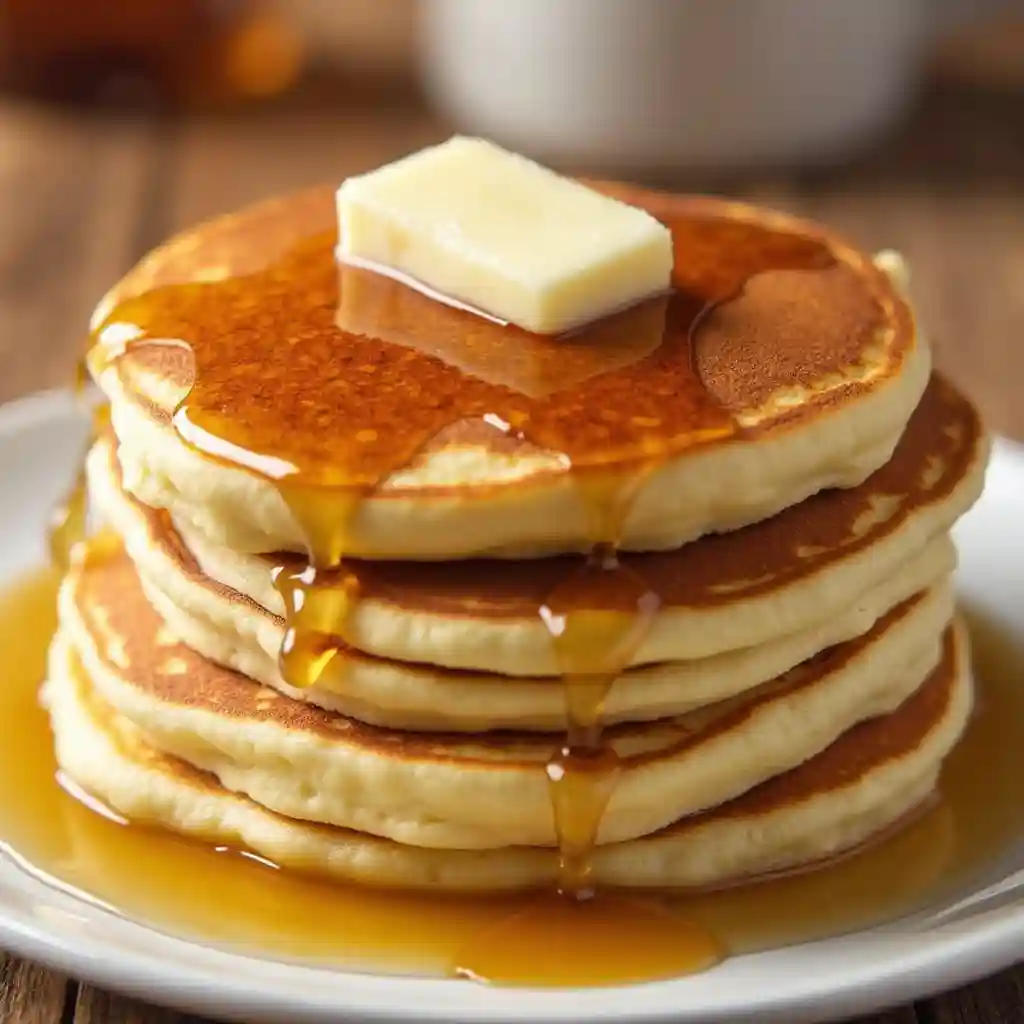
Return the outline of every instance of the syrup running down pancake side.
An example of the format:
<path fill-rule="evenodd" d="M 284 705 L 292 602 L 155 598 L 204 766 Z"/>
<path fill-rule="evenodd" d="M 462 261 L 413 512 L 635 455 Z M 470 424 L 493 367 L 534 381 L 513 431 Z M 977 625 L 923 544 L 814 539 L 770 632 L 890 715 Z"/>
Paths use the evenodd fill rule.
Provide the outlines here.
<path fill-rule="evenodd" d="M 675 290 L 565 338 L 535 336 L 432 301 L 393 280 L 336 264 L 331 203 L 311 195 L 291 201 L 292 222 L 213 253 L 175 281 L 120 296 L 102 312 L 89 360 L 94 377 L 125 356 L 188 389 L 171 418 L 178 437 L 196 452 L 272 481 L 306 537 L 309 565 L 299 571 L 278 568 L 275 582 L 284 600 L 287 627 L 280 657 L 283 677 L 294 687 L 312 686 L 337 652 L 360 593 L 342 563 L 352 552 L 349 537 L 363 503 L 426 453 L 461 437 L 484 437 L 491 446 L 553 453 L 572 481 L 587 518 L 590 553 L 538 604 L 537 613 L 548 628 L 565 688 L 568 728 L 565 744 L 548 766 L 552 808 L 562 853 L 562 889 L 588 895 L 589 855 L 617 774 L 616 760 L 602 742 L 601 709 L 611 687 L 648 630 L 661 599 L 641 575 L 623 566 L 617 555 L 623 525 L 650 472 L 686 449 L 731 441 L 748 429 L 736 415 L 741 404 L 818 378 L 840 366 L 856 366 L 886 320 L 876 295 L 850 267 L 838 262 L 824 239 L 748 222 L 685 203 L 669 222 L 676 249 Z M 775 346 L 759 380 L 743 379 L 743 345 Z M 768 294 L 771 299 L 782 337 L 766 337 L 760 318 Z M 328 570 L 335 585 L 319 585 Z"/>
<path fill-rule="evenodd" d="M 19 725 L 0 749 L 0 847 L 44 878 L 78 890 L 128 916 L 185 937 L 245 952 L 376 971 L 471 975 L 503 984 L 604 985 L 664 978 L 700 967 L 701 941 L 685 943 L 676 909 L 738 954 L 821 939 L 892 920 L 918 908 L 967 891 L 1004 851 L 1024 839 L 1024 819 L 1019 786 L 1019 752 L 1024 741 L 1024 688 L 1019 684 L 1024 651 L 990 621 L 972 620 L 973 650 L 980 691 L 976 716 L 944 767 L 935 803 L 906 827 L 848 858 L 791 876 L 754 882 L 718 892 L 658 896 L 632 903 L 601 898 L 582 904 L 532 897 L 450 898 L 328 883 L 297 871 L 278 870 L 238 849 L 210 845 L 129 823 L 86 799 L 58 773 L 46 713 L 38 706 L 37 691 L 55 621 L 56 572 L 29 577 L 0 595 L 0 642 L 9 653 L 7 681 L 0 694 L 0 714 Z M 979 800 L 977 779 L 985 779 L 985 798 Z"/>
<path fill-rule="evenodd" d="M 51 564 L 62 571 L 70 569 L 74 549 L 86 536 L 89 505 L 88 499 L 85 460 L 88 448 L 83 453 L 81 463 L 70 486 L 52 511 L 48 527 L 47 538 Z M 109 427 L 109 404 L 100 404 L 94 407 L 92 414 L 92 428 L 89 440 L 89 448 Z M 76 367 L 73 391 L 79 401 L 83 401 L 89 380 L 89 369 L 86 361 L 82 360 Z"/>

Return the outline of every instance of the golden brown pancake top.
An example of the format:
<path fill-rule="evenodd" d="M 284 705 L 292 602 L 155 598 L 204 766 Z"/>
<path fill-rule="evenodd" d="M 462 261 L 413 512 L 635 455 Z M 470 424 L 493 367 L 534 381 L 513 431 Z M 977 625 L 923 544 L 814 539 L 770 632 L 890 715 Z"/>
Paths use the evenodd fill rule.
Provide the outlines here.
<path fill-rule="evenodd" d="M 121 362 L 125 381 L 143 366 L 190 388 L 175 421 L 191 442 L 210 455 L 206 434 L 258 456 L 257 470 L 274 476 L 268 458 L 294 466 L 291 482 L 299 487 L 336 486 L 367 493 L 430 448 L 449 445 L 454 435 L 489 445 L 534 446 L 562 454 L 575 467 L 646 463 L 690 447 L 738 436 L 737 414 L 760 409 L 779 389 L 811 388 L 804 403 L 774 410 L 762 428 L 812 416 L 877 384 L 863 371 L 881 364 L 883 376 L 897 374 L 915 339 L 909 307 L 870 260 L 818 226 L 720 200 L 629 191 L 626 197 L 668 224 L 675 242 L 674 291 L 564 338 L 536 336 L 435 302 L 391 280 L 336 265 L 333 196 L 327 189 L 296 194 L 201 226 L 158 249 L 123 280 L 103 304 L 100 320 L 123 339 L 128 324 L 137 332 Z M 815 392 L 823 377 L 846 379 L 839 389 Z"/>
<path fill-rule="evenodd" d="M 725 534 L 708 536 L 672 551 L 624 554 L 619 557 L 626 569 L 640 576 L 666 607 L 708 608 L 750 599 L 819 572 L 836 560 L 868 549 L 900 526 L 907 517 L 947 498 L 976 460 L 984 432 L 974 406 L 942 378 L 934 376 L 890 460 L 858 488 L 825 490 L 765 521 Z M 578 558 L 562 557 L 528 560 L 470 560 L 443 563 L 346 561 L 342 571 L 357 580 L 359 595 L 407 610 L 473 618 L 536 618 L 538 608 L 580 565 Z M 162 546 L 188 576 L 210 584 L 166 517 L 124 495 L 148 519 L 151 542 Z M 618 573 L 595 574 L 586 595 L 596 608 L 628 608 L 632 592 Z M 306 566 L 302 555 L 284 554 L 265 557 L 268 574 L 275 565 L 296 573 Z M 120 473 L 110 445 L 110 469 Z M 320 577 L 328 586 L 332 577 L 324 572 Z"/>
<path fill-rule="evenodd" d="M 146 599 L 133 566 L 124 553 L 115 551 L 92 561 L 73 575 L 76 606 L 95 647 L 110 670 L 162 703 L 208 711 L 222 717 L 272 723 L 290 731 L 305 732 L 403 757 L 441 761 L 467 761 L 498 758 L 508 766 L 535 765 L 540 769 L 559 743 L 558 738 L 506 730 L 474 738 L 465 734 L 423 733 L 382 728 L 284 696 L 198 655 L 171 635 Z M 825 650 L 774 681 L 744 697 L 694 715 L 665 719 L 655 723 L 628 723 L 610 726 L 604 735 L 621 757 L 633 765 L 679 753 L 739 726 L 763 704 L 814 686 L 859 656 L 916 608 L 922 598 L 916 596 L 890 611 L 864 635 Z M 354 658 L 372 661 L 372 656 L 352 652 Z"/>

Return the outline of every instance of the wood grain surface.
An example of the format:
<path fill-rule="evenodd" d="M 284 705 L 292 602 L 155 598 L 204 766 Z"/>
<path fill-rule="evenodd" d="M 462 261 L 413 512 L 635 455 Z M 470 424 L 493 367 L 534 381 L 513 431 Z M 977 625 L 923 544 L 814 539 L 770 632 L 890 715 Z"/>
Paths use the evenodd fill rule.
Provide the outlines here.
<path fill-rule="evenodd" d="M 147 249 L 179 226 L 275 192 L 368 169 L 448 133 L 413 101 L 395 96 L 366 97 L 356 104 L 320 94 L 292 99 L 258 112 L 177 123 L 134 117 L 101 117 L 0 102 L 0 401 L 67 383 L 83 346 L 89 311 L 101 292 Z M 756 174 L 685 183 L 686 187 L 736 194 L 826 220 L 867 248 L 894 247 L 906 254 L 913 270 L 913 296 L 938 350 L 940 364 L 977 398 L 994 429 L 1024 439 L 1024 99 L 1019 95 L 991 95 L 934 90 L 902 133 L 855 165 L 798 175 Z M 177 1024 L 193 1019 L 94 989 L 0 953 L 0 1023 L 13 1024 Z M 870 1024 L 1022 1024 L 1024 1020 L 1024 967 L 964 990 L 870 1019 Z"/>

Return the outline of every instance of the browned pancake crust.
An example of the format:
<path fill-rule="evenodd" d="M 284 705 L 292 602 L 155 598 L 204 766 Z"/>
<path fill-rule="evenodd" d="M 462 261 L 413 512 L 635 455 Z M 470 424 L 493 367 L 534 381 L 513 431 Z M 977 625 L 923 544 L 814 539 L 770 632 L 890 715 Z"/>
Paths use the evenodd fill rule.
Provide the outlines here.
<path fill-rule="evenodd" d="M 802 802 L 821 792 L 827 792 L 851 785 L 877 767 L 902 756 L 918 747 L 946 713 L 953 696 L 961 655 L 957 648 L 963 641 L 952 626 L 944 633 L 942 658 L 923 685 L 893 713 L 862 722 L 850 729 L 826 749 L 798 768 L 769 779 L 741 796 L 716 809 L 713 814 L 720 818 L 766 813 L 781 807 Z M 672 828 L 687 828 L 690 822 L 680 822 Z"/>

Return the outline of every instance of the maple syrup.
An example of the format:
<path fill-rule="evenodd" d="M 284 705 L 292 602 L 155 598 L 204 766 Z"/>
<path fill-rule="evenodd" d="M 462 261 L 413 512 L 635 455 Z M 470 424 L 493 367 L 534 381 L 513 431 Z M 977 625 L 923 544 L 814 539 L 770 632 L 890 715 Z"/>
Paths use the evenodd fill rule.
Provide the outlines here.
<path fill-rule="evenodd" d="M 47 531 L 47 540 L 51 564 L 65 572 L 70 566 L 73 549 L 86 537 L 88 514 L 88 501 L 85 465 L 85 456 L 94 439 L 109 424 L 109 406 L 101 403 L 92 410 L 92 428 L 87 446 L 83 451 L 71 485 L 52 511 Z M 82 360 L 76 367 L 73 390 L 76 398 L 82 402 L 89 380 L 87 364 Z"/>
<path fill-rule="evenodd" d="M 51 564 L 65 572 L 70 566 L 73 549 L 86 535 L 88 502 L 84 458 L 77 469 L 71 486 L 52 512 L 47 534 Z"/>
<path fill-rule="evenodd" d="M 590 895 L 589 858 L 619 771 L 613 754 L 602 742 L 602 707 L 611 688 L 647 634 L 661 601 L 644 580 L 621 564 L 615 552 L 634 499 L 652 469 L 685 448 L 728 440 L 741 429 L 727 402 L 710 391 L 699 372 L 699 328 L 740 297 L 748 280 L 771 273 L 829 274 L 838 266 L 823 240 L 749 223 L 691 217 L 672 227 L 682 274 L 673 291 L 559 339 L 540 336 L 433 301 L 393 279 L 358 268 L 337 266 L 333 230 L 294 239 L 266 265 L 158 286 L 124 298 L 102 318 L 90 357 L 97 368 L 129 351 L 184 346 L 190 356 L 188 391 L 171 418 L 181 440 L 206 457 L 239 465 L 273 482 L 304 534 L 310 564 L 296 573 L 280 565 L 273 576 L 287 613 L 279 666 L 286 681 L 297 688 L 312 686 L 340 648 L 360 593 L 343 564 L 353 553 L 349 537 L 362 503 L 395 474 L 458 428 L 467 428 L 558 455 L 569 469 L 588 522 L 591 551 L 535 610 L 549 630 L 565 689 L 568 729 L 564 744 L 548 766 L 553 820 L 561 855 L 560 889 L 579 896 Z M 865 331 L 872 332 L 882 313 L 869 302 Z"/>
<path fill-rule="evenodd" d="M 376 971 L 460 976 L 505 984 L 602 985 L 674 976 L 709 965 L 720 951 L 707 942 L 711 934 L 726 952 L 743 953 L 826 937 L 888 921 L 961 891 L 1012 845 L 1024 840 L 1024 804 L 1019 791 L 1020 751 L 1024 745 L 1024 646 L 986 621 L 972 624 L 981 697 L 975 719 L 943 769 L 938 797 L 926 812 L 890 837 L 837 862 L 798 874 L 704 894 L 649 897 L 602 894 L 584 903 L 541 896 L 445 898 L 345 886 L 281 870 L 239 851 L 220 849 L 126 823 L 60 788 L 47 720 L 36 698 L 55 617 L 56 570 L 48 570 L 24 579 L 0 596 L 0 647 L 5 653 L 5 685 L 0 691 L 0 718 L 15 725 L 0 748 L 0 845 L 37 874 L 80 891 L 122 913 L 178 935 L 245 952 Z"/>

